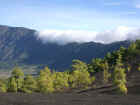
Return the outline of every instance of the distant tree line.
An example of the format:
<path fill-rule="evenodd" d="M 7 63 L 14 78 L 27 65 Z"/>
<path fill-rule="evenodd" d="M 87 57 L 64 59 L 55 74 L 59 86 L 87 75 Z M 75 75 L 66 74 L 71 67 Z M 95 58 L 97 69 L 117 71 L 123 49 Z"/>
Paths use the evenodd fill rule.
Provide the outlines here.
<path fill-rule="evenodd" d="M 93 75 L 91 78 L 89 71 L 88 73 L 88 68 L 87 64 L 79 60 L 74 60 L 73 63 L 72 67 L 72 71 L 70 72 L 60 72 L 52 71 L 47 67 L 40 71 L 39 75 L 36 77 L 31 76 L 33 75 L 26 75 L 26 77 L 20 67 L 15 67 L 11 74 L 11 76 L 6 80 L 1 80 L 0 83 L 0 91 L 3 92 L 23 92 L 27 93 L 38 92 L 44 93 L 61 92 L 71 88 L 78 88 L 82 89 L 83 88 L 87 88 L 93 83 L 95 79 Z"/>

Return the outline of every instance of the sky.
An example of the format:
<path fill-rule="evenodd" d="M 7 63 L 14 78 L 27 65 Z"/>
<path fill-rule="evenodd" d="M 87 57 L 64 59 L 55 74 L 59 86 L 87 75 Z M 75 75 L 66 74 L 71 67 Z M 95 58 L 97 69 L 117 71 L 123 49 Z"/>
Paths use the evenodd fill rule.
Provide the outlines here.
<path fill-rule="evenodd" d="M 80 38 L 82 32 L 83 33 L 89 33 L 88 36 L 90 36 L 87 40 L 91 39 L 90 38 L 95 39 L 99 33 L 110 32 L 114 32 L 121 27 L 125 27 L 128 29 L 133 28 L 137 31 L 140 26 L 139 19 L 140 21 L 140 0 L 0 0 L 0 14 L 1 12 L 0 21 L 1 19 L 0 24 L 2 25 L 6 25 L 20 27 L 25 27 L 34 29 L 38 30 L 40 35 L 42 36 L 46 36 L 54 34 L 55 39 L 56 41 L 56 35 L 63 36 L 62 34 L 70 33 L 68 37 L 75 37 L 76 33 L 80 35 L 75 38 Z M 128 33 L 128 30 L 127 32 L 124 33 Z M 120 28 L 123 29 L 125 28 Z"/>

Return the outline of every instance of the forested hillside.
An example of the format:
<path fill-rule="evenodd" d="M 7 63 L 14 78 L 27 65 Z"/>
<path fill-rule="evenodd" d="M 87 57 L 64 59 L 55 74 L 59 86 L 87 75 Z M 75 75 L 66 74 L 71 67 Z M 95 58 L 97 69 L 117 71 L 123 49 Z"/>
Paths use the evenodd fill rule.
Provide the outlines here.
<path fill-rule="evenodd" d="M 135 41 L 137 42 L 131 44 L 128 48 L 120 47 L 120 49 L 111 53 L 107 53 L 107 55 L 103 58 L 97 58 L 93 59 L 89 64 L 79 60 L 75 60 L 71 61 L 73 62 L 71 66 L 72 68 L 66 71 L 62 72 L 58 72 L 54 70 L 52 70 L 47 67 L 41 70 L 39 74 L 34 77 L 35 76 L 29 75 L 24 75 L 24 74 L 21 68 L 17 67 L 15 67 L 11 73 L 10 77 L 6 79 L 0 79 L 0 91 L 3 92 L 23 92 L 28 93 L 39 92 L 49 94 L 47 93 L 60 92 L 70 92 L 76 89 L 80 91 L 77 93 L 79 93 L 91 91 L 98 90 L 102 89 L 101 93 L 106 93 L 115 94 L 126 95 L 131 93 L 136 94 L 134 93 L 140 94 L 139 87 L 140 89 L 140 85 L 138 81 L 140 80 L 139 73 L 140 75 L 140 40 Z"/>
<path fill-rule="evenodd" d="M 88 63 L 94 58 L 102 58 L 108 53 L 106 52 L 111 52 L 119 49 L 121 45 L 127 48 L 130 44 L 130 42 L 128 41 L 117 42 L 109 44 L 104 44 L 92 42 L 86 43 L 71 43 L 64 45 L 60 45 L 53 43 L 42 43 L 42 41 L 36 37 L 35 32 L 36 34 L 36 30 L 29 29 L 21 27 L 16 27 L 0 26 L 0 68 L 10 68 L 15 66 L 16 65 L 36 65 L 42 68 L 43 67 L 48 66 L 51 68 L 56 69 L 60 71 L 62 71 L 65 69 L 69 68 L 72 63 L 73 58 L 74 59 L 78 59 L 84 61 Z"/>

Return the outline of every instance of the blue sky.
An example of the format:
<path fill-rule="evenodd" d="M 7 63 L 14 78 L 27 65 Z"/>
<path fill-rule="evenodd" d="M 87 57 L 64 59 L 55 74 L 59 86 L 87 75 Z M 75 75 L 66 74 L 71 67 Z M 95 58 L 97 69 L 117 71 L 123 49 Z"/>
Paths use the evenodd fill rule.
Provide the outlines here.
<path fill-rule="evenodd" d="M 136 27 L 140 27 L 140 22 L 139 24 L 140 18 L 140 0 L 0 0 L 0 14 L 1 12 L 0 20 L 0 24 L 3 25 L 7 25 L 21 27 L 25 27 L 32 28 L 38 30 L 50 29 L 61 30 L 84 30 L 99 31 L 110 30 L 115 28 L 116 27 L 121 26 Z"/>

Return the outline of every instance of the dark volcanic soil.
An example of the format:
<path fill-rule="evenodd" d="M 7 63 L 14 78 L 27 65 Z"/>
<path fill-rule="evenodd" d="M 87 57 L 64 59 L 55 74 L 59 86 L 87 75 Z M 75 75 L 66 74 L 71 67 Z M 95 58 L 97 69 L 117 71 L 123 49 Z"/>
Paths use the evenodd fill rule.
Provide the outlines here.
<path fill-rule="evenodd" d="M 0 105 L 140 105 L 140 73 L 136 73 L 134 76 L 129 79 L 128 94 L 127 96 L 122 96 L 114 94 L 113 88 L 111 85 L 98 87 L 95 89 L 93 88 L 85 90 L 79 92 L 79 90 L 74 90 L 73 92 L 67 93 L 56 93 L 45 95 L 46 94 L 35 93 L 31 94 L 15 93 L 0 93 Z"/>
<path fill-rule="evenodd" d="M 140 95 L 133 95 L 121 96 L 117 95 L 99 94 L 95 93 L 91 92 L 93 93 L 84 93 L 80 94 L 74 93 L 58 93 L 49 95 L 45 95 L 36 93 L 32 94 L 14 93 L 0 93 L 0 105 L 140 105 Z"/>

